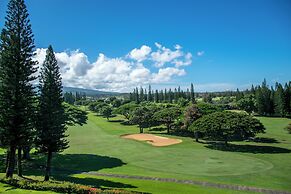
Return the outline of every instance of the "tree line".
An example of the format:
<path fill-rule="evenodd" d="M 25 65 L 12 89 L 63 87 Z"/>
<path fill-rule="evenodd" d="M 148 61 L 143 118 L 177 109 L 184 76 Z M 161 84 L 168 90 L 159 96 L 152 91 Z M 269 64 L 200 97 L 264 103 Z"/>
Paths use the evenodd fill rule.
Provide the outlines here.
<path fill-rule="evenodd" d="M 195 102 L 195 98 L 194 87 L 192 83 L 191 82 L 190 91 L 188 87 L 186 91 L 183 91 L 180 87 L 176 88 L 172 91 L 172 89 L 156 90 L 152 90 L 151 85 L 148 86 L 148 90 L 141 87 L 140 88 L 136 87 L 133 91 L 129 93 L 129 99 L 130 101 L 134 101 L 138 103 L 145 101 L 158 103 L 161 102 L 168 102 L 170 103 L 175 102 L 177 103 L 179 99 L 186 99 L 194 103 Z"/>
<path fill-rule="evenodd" d="M 291 82 L 283 84 L 277 82 L 273 88 L 273 86 L 269 87 L 267 84 L 266 80 L 264 80 L 261 85 L 256 86 L 252 86 L 250 90 L 241 91 L 237 90 L 236 95 L 237 107 L 250 113 L 253 112 L 263 116 L 270 116 L 291 117 Z"/>

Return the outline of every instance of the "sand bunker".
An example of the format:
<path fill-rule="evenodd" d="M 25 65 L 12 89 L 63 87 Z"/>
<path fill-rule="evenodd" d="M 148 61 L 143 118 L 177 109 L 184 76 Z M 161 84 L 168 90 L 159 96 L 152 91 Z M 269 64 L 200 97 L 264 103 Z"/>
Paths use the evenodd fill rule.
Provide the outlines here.
<path fill-rule="evenodd" d="M 122 138 L 138 140 L 139 141 L 148 141 L 146 142 L 154 146 L 167 146 L 180 143 L 183 141 L 179 139 L 178 139 L 163 137 L 150 134 L 131 134 L 129 135 L 125 135 L 121 136 Z"/>

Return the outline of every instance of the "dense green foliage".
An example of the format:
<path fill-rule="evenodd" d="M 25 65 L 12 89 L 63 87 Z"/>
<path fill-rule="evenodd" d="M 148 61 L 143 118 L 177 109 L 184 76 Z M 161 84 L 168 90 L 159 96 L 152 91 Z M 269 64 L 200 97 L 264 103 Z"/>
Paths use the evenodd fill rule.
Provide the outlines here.
<path fill-rule="evenodd" d="M 185 109 L 184 116 L 184 124 L 185 128 L 188 128 L 195 120 L 199 119 L 202 115 L 201 111 L 196 104 L 192 104 L 190 105 Z"/>
<path fill-rule="evenodd" d="M 249 113 L 255 112 L 260 115 L 269 116 L 274 116 L 287 117 L 291 115 L 291 82 L 285 84 L 284 88 L 281 83 L 275 83 L 275 90 L 273 87 L 269 88 L 265 79 L 261 86 L 252 87 L 250 91 L 246 90 L 247 91 L 241 92 L 237 91 L 236 95 L 237 97 L 237 107 L 242 110 L 244 110 Z"/>
<path fill-rule="evenodd" d="M 87 112 L 75 106 L 65 103 L 63 103 L 63 105 L 65 110 L 66 124 L 71 126 L 76 125 L 76 124 L 81 125 L 85 124 L 88 118 L 87 117 Z"/>
<path fill-rule="evenodd" d="M 226 112 L 218 112 L 207 115 L 197 120 L 190 126 L 190 130 L 194 132 L 198 132 L 205 138 L 211 140 L 225 141 L 226 145 L 228 141 L 237 140 L 245 140 L 251 137 L 255 137 L 259 133 L 263 133 L 265 129 L 262 123 L 258 120 L 248 115 L 240 113 L 232 112 L 224 111 Z"/>
<path fill-rule="evenodd" d="M 32 59 L 34 50 L 34 41 L 27 10 L 23 0 L 11 0 L 8 5 L 8 9 L 4 28 L 2 29 L 0 41 L 0 124 L 0 135 L 1 145 L 8 149 L 6 177 L 12 177 L 13 175 L 15 160 L 15 154 L 17 147 L 19 152 L 18 156 L 21 156 L 21 148 L 31 144 L 31 137 L 33 132 L 34 122 L 34 102 L 35 102 L 33 86 L 31 82 L 36 78 L 32 75 L 36 72 L 35 66 L 37 63 Z M 21 157 L 18 157 L 18 174 L 21 175 Z"/>
<path fill-rule="evenodd" d="M 240 110 L 244 110 L 248 113 L 250 114 L 251 113 L 256 111 L 255 103 L 255 99 L 254 95 L 250 94 L 251 95 L 245 95 L 245 96 L 240 98 L 237 102 L 237 105 Z"/>
<path fill-rule="evenodd" d="M 101 114 L 108 119 L 106 120 L 109 120 L 109 117 L 112 116 L 112 108 L 108 106 L 106 106 L 101 109 Z"/>
<path fill-rule="evenodd" d="M 151 120 L 152 114 L 149 108 L 145 106 L 141 106 L 143 107 L 137 107 L 132 113 L 129 121 L 133 124 L 137 124 L 139 126 L 140 132 L 141 133 L 143 133 L 143 129 L 150 126 L 150 122 Z"/>
<path fill-rule="evenodd" d="M 137 104 L 132 102 L 133 103 L 129 103 L 122 105 L 121 106 L 117 108 L 115 112 L 122 115 L 127 119 L 131 118 L 130 117 L 131 112 L 135 110 L 138 106 Z"/>
<path fill-rule="evenodd" d="M 198 103 L 197 105 L 197 109 L 198 108 L 200 113 L 203 115 L 207 115 L 215 112 L 219 112 L 222 111 L 222 108 L 219 106 L 213 104 L 207 103 Z"/>
<path fill-rule="evenodd" d="M 176 107 L 170 107 L 168 108 L 164 108 L 155 113 L 154 114 L 154 118 L 159 122 L 167 127 L 167 132 L 169 135 L 172 126 L 174 122 L 178 117 L 181 113 L 180 109 Z"/>

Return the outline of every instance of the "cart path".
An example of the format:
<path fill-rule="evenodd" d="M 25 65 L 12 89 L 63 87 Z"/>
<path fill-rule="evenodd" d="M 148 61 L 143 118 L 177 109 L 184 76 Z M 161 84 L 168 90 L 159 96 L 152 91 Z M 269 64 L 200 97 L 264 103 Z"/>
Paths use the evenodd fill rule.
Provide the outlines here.
<path fill-rule="evenodd" d="M 196 185 L 207 187 L 217 188 L 222 189 L 227 189 L 241 191 L 248 191 L 261 193 L 272 194 L 291 194 L 291 192 L 285 191 L 281 191 L 277 190 L 260 188 L 256 187 L 245 186 L 237 185 L 233 185 L 217 183 L 213 183 L 204 181 L 184 180 L 177 179 L 173 178 L 161 178 L 157 177 L 141 176 L 132 175 L 112 174 L 107 173 L 91 172 L 84 172 L 80 174 L 85 174 L 99 176 L 107 177 L 120 178 L 130 179 L 143 180 L 147 180 L 161 182 L 170 182 L 183 184 Z"/>

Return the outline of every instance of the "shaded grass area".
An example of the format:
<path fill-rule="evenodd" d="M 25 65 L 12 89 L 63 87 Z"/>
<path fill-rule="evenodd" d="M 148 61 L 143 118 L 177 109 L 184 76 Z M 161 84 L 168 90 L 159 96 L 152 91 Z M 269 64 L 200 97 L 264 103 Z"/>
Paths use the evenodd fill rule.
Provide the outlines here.
<path fill-rule="evenodd" d="M 272 146 L 254 145 L 246 145 L 230 144 L 227 146 L 221 143 L 209 143 L 209 144 L 205 146 L 207 148 L 224 151 L 233 152 L 240 152 L 258 154 L 258 153 L 265 154 L 272 154 L 287 153 L 291 153 L 291 150 L 286 148 L 276 147 Z"/>

